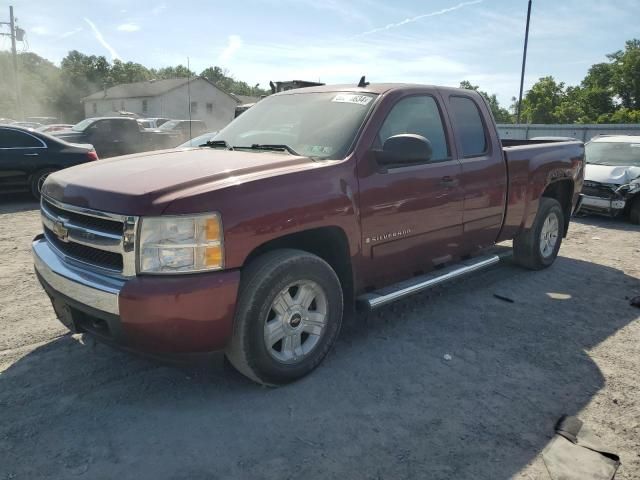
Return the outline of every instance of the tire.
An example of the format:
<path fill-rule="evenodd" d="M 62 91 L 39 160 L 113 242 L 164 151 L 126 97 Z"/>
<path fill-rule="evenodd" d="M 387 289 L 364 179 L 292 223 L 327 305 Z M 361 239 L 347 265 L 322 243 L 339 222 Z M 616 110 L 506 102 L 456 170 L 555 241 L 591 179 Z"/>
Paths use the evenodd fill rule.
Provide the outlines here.
<path fill-rule="evenodd" d="M 343 295 L 340 282 L 332 267 L 319 257 L 306 252 L 292 249 L 282 249 L 267 253 L 253 261 L 243 272 L 235 318 L 233 337 L 226 353 L 228 360 L 238 371 L 258 383 L 273 386 L 290 383 L 308 374 L 320 364 L 334 344 L 341 327 L 343 311 Z"/>
<path fill-rule="evenodd" d="M 49 175 L 55 171 L 54 169 L 44 169 L 36 172 L 32 175 L 30 185 L 30 189 L 33 196 L 36 200 L 40 200 L 41 194 L 41 188 L 44 182 Z"/>
<path fill-rule="evenodd" d="M 629 211 L 629 219 L 632 224 L 640 225 L 640 196 L 636 196 L 636 197 L 633 201 L 633 202 Z"/>
<path fill-rule="evenodd" d="M 565 222 L 563 211 L 559 202 L 552 198 L 542 197 L 534 223 L 531 228 L 518 235 L 513 242 L 514 259 L 517 264 L 532 270 L 538 270 L 549 267 L 556 260 L 562 241 Z"/>

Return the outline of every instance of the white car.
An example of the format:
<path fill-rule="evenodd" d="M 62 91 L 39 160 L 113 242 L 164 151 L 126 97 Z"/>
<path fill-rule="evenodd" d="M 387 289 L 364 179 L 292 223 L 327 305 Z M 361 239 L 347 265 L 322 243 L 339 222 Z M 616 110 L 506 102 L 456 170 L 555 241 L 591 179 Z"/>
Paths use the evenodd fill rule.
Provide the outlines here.
<path fill-rule="evenodd" d="M 586 166 L 585 171 L 585 179 L 582 191 L 583 197 L 580 212 L 590 212 L 614 216 L 627 215 L 632 223 L 640 225 L 640 136 L 618 135 L 614 136 L 598 136 L 586 144 L 585 149 Z"/>

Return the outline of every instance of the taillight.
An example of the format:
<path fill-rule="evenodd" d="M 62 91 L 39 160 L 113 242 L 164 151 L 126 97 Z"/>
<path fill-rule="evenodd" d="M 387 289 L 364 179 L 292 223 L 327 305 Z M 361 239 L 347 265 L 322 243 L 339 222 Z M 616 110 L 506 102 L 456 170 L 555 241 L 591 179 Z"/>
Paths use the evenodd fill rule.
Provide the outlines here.
<path fill-rule="evenodd" d="M 99 159 L 97 154 L 95 150 L 91 150 L 87 152 L 87 157 L 89 161 L 94 161 Z"/>

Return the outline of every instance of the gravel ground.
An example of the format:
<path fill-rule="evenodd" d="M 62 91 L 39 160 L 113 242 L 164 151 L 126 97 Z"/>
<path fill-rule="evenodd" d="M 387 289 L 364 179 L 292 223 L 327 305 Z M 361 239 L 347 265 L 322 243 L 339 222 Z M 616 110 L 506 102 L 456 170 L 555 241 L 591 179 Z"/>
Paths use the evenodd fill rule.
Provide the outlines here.
<path fill-rule="evenodd" d="M 36 204 L 25 198 L 0 200 L 0 479 L 76 478 L 109 479 L 337 478 L 342 479 L 548 479 L 540 454 L 552 436 L 554 424 L 562 414 L 579 415 L 623 461 L 616 479 L 640 479 L 640 310 L 629 305 L 628 298 L 640 294 L 640 229 L 618 221 L 588 217 L 574 221 L 554 267 L 541 272 L 528 272 L 506 263 L 458 283 L 399 303 L 371 316 L 348 319 L 337 346 L 318 370 L 298 383 L 279 389 L 260 388 L 227 367 L 191 368 L 166 365 L 120 352 L 81 336 L 69 336 L 57 320 L 31 269 L 30 240 L 40 229 Z M 513 304 L 494 297 L 494 293 L 513 299 Z"/>

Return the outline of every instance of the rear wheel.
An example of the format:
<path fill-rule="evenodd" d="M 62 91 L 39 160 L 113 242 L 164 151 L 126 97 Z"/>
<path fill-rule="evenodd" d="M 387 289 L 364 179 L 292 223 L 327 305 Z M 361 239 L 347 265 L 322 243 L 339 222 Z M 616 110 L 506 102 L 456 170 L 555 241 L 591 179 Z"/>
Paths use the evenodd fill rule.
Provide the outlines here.
<path fill-rule="evenodd" d="M 633 202 L 629 211 L 629 218 L 631 223 L 636 224 L 640 224 L 640 196 L 636 196 L 636 197 L 633 201 Z"/>
<path fill-rule="evenodd" d="M 321 258 L 303 251 L 284 249 L 267 253 L 250 264 L 243 274 L 232 340 L 227 352 L 227 357 L 237 370 L 258 383 L 273 385 L 285 384 L 296 380 L 309 373 L 320 364 L 335 342 L 342 322 L 343 300 L 341 285 L 335 271 Z"/>
<path fill-rule="evenodd" d="M 514 258 L 517 263 L 526 268 L 537 270 L 550 266 L 555 260 L 561 245 L 565 222 L 563 213 L 560 203 L 552 198 L 542 197 L 535 220 L 531 228 L 523 232 L 513 240 Z"/>
<path fill-rule="evenodd" d="M 32 175 L 30 188 L 33 196 L 38 200 L 40 199 L 42 187 L 48 176 L 56 170 L 50 169 L 44 169 L 39 171 Z"/>

